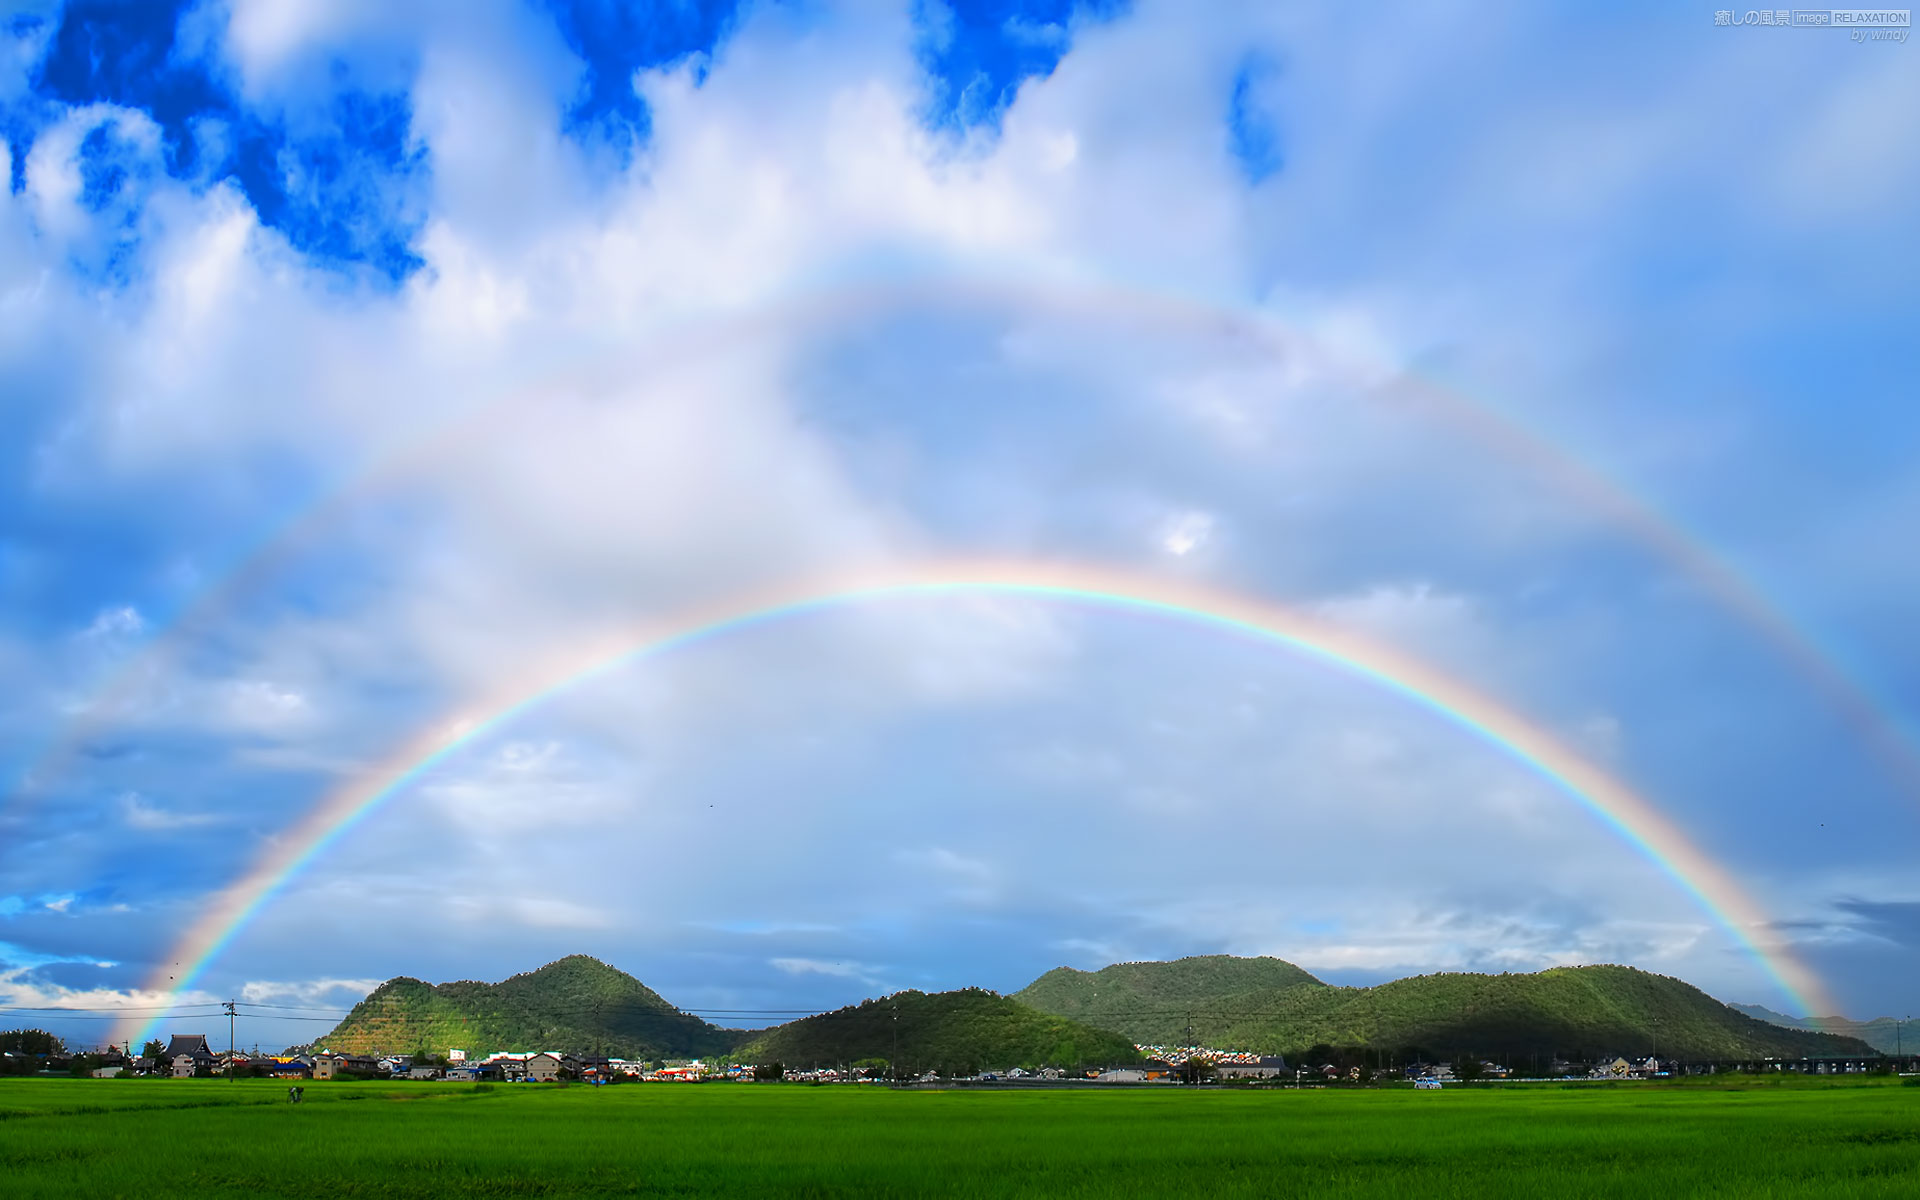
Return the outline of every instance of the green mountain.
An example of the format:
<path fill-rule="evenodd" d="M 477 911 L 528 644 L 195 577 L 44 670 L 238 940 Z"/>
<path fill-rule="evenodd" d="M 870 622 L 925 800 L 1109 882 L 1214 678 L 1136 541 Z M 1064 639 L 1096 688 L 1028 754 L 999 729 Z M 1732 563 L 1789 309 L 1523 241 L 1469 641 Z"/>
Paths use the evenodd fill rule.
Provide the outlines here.
<path fill-rule="evenodd" d="M 1013 998 L 1038 1009 L 1124 1033 L 1143 1044 L 1185 1044 L 1190 1017 L 1196 1031 L 1212 1028 L 1225 1000 L 1253 995 L 1277 993 L 1298 987 L 1322 989 L 1328 986 L 1299 967 L 1276 957 L 1191 956 L 1170 962 L 1133 962 L 1116 964 L 1091 972 L 1062 967 L 1049 971 L 1017 993 Z M 1241 1011 L 1246 1006 L 1237 1002 L 1232 1011 Z"/>
<path fill-rule="evenodd" d="M 780 1062 L 792 1068 L 849 1064 L 864 1060 L 889 1060 L 915 1075 L 931 1069 L 947 1075 L 1022 1067 L 1107 1065 L 1137 1062 L 1141 1058 L 1128 1038 L 1048 1013 L 980 988 L 930 994 L 911 990 L 764 1030 L 735 1052 L 742 1060 L 765 1063 Z"/>
<path fill-rule="evenodd" d="M 389 980 L 356 1005 L 338 1027 L 314 1042 L 316 1048 L 349 1052 L 408 1053 L 423 1049 L 441 1053 L 458 1047 L 475 1056 L 500 1051 L 555 1051 L 644 1059 L 690 1057 L 725 1053 L 739 1041 L 742 1032 L 718 1028 L 680 1011 L 631 976 L 590 957 L 574 955 L 496 984 L 468 981 L 432 985 L 405 976 Z"/>
<path fill-rule="evenodd" d="M 1733 1008 L 1747 1015 L 1768 1023 L 1792 1029 L 1811 1030 L 1859 1039 L 1886 1054 L 1914 1054 L 1919 1048 L 1914 1039 L 1920 1028 L 1910 1021 L 1884 1017 L 1862 1022 L 1842 1017 L 1800 1018 L 1788 1016 L 1758 1005 L 1732 1004 Z"/>
<path fill-rule="evenodd" d="M 1327 986 L 1277 960 L 1240 960 L 1292 981 L 1276 987 L 1236 990 L 1239 976 L 1212 957 L 1161 964 L 1129 964 L 1122 974 L 1051 971 L 1014 997 L 1045 1011 L 1092 1021 L 1144 1044 L 1185 1044 L 1190 1020 L 1194 1042 L 1218 1048 L 1299 1054 L 1320 1045 L 1450 1058 L 1465 1052 L 1505 1058 L 1560 1055 L 1580 1059 L 1655 1052 L 1695 1060 L 1864 1054 L 1872 1049 L 1855 1038 L 1781 1028 L 1737 1011 L 1679 980 L 1616 965 L 1556 968 L 1532 974 L 1439 974 L 1414 977 L 1368 988 Z M 1103 997 L 1105 983 L 1151 979 L 1153 989 Z"/>

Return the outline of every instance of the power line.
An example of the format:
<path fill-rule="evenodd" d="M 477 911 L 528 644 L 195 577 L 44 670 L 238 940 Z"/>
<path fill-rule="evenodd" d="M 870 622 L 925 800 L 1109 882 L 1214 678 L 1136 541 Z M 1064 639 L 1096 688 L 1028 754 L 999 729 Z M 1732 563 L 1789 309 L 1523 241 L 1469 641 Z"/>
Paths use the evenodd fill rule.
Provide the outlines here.
<path fill-rule="evenodd" d="M 324 1006 L 280 1005 L 258 1002 L 239 1002 L 245 1007 L 292 1011 L 329 1012 L 346 1013 L 351 1011 L 351 1007 Z"/>
<path fill-rule="evenodd" d="M 219 1010 L 209 1012 L 195 1013 L 180 1013 L 171 1015 L 183 1020 L 205 1018 L 213 1018 L 224 1014 Z M 122 1018 L 115 1016 L 74 1016 L 60 1018 L 69 1021 L 102 1021 L 111 1022 L 118 1021 Z M 8 1010 L 0 1010 L 1 1013 Z"/>

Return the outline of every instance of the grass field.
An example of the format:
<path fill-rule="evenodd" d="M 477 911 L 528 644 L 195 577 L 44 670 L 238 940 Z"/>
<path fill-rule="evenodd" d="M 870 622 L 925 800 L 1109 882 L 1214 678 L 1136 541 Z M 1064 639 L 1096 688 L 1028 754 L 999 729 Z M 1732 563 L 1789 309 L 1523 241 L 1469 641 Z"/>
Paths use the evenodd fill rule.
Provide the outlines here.
<path fill-rule="evenodd" d="M 783 1085 L 634 1085 L 603 1089 L 518 1086 L 477 1093 L 469 1085 L 313 1083 L 302 1106 L 287 1105 L 284 1084 L 265 1082 L 0 1080 L 0 1194 L 11 1200 L 79 1195 L 141 1197 L 357 1197 L 647 1195 L 692 1196 L 1126 1196 L 1179 1193 L 1214 1196 L 1920 1196 L 1920 1088 L 1875 1081 L 1767 1081 L 1716 1087 L 1650 1085 L 1367 1091 L 896 1092 Z"/>

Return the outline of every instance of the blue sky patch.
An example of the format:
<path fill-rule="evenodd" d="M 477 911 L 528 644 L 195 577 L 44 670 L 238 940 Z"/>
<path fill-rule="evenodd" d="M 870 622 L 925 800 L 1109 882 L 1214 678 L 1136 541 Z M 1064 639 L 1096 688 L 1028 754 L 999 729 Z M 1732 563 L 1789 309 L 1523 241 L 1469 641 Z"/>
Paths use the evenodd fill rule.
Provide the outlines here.
<path fill-rule="evenodd" d="M 229 178 L 242 190 L 265 226 L 279 231 L 298 250 L 320 262 L 399 283 L 418 269 L 422 261 L 410 246 L 420 227 L 419 202 L 428 167 L 426 152 L 411 140 L 411 108 L 404 93 L 359 90 L 344 63 L 333 71 L 336 87 L 315 130 L 290 131 L 284 119 L 248 110 L 204 57 L 184 53 L 178 43 L 178 25 L 191 4 L 135 5 L 85 0 L 67 7 L 36 76 L 36 92 L 44 100 L 72 106 L 103 102 L 144 111 L 160 126 L 164 166 L 169 176 L 203 186 Z M 105 152 L 110 136 L 96 129 L 82 150 L 88 206 L 96 210 L 121 193 L 126 167 Z M 41 126 L 58 114 L 50 103 L 37 114 Z M 31 137 L 10 130 L 16 144 Z"/>
<path fill-rule="evenodd" d="M 934 84 L 928 119 L 937 128 L 965 129 L 981 125 L 995 131 L 1023 81 L 1050 75 L 1070 47 L 1075 20 L 1109 20 L 1126 11 L 1123 0 L 1088 2 L 1055 0 L 920 0 L 914 13 L 920 30 L 919 55 Z"/>
<path fill-rule="evenodd" d="M 733 27 L 741 6 L 734 0 L 713 3 L 702 0 L 642 0 L 638 4 L 613 0 L 544 0 L 543 6 L 551 16 L 566 43 L 586 64 L 586 70 L 562 120 L 566 133 L 586 143 L 603 143 L 615 149 L 623 160 L 650 135 L 650 114 L 631 84 L 636 71 L 673 64 L 694 55 L 711 54 Z"/>
<path fill-rule="evenodd" d="M 1277 65 L 1263 56 L 1250 56 L 1237 70 L 1233 79 L 1228 107 L 1227 122 L 1231 150 L 1248 182 L 1257 185 L 1278 172 L 1285 163 L 1277 120 L 1263 100 L 1262 91 L 1278 73 Z"/>

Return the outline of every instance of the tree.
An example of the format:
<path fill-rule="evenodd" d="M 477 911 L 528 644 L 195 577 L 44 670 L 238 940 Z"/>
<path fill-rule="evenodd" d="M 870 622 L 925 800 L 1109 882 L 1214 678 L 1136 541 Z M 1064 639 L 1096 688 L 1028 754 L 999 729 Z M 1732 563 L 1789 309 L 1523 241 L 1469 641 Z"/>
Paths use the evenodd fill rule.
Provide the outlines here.
<path fill-rule="evenodd" d="M 758 1081 L 777 1081 L 783 1079 L 785 1071 L 784 1064 L 780 1062 L 756 1065 L 753 1069 L 753 1078 Z"/>
<path fill-rule="evenodd" d="M 157 1039 L 147 1041 L 141 1051 L 141 1056 L 157 1062 L 164 1054 L 166 1045 Z"/>
<path fill-rule="evenodd" d="M 63 1043 L 53 1034 L 39 1029 L 18 1029 L 0 1032 L 0 1052 L 10 1052 L 32 1055 L 45 1055 L 62 1053 L 64 1049 Z"/>
<path fill-rule="evenodd" d="M 1463 1082 L 1477 1080 L 1482 1076 L 1483 1072 L 1482 1064 L 1476 1056 L 1467 1055 L 1457 1058 L 1453 1065 L 1453 1070 L 1455 1077 Z"/>
<path fill-rule="evenodd" d="M 1179 1072 L 1182 1082 L 1193 1084 L 1212 1080 L 1217 1074 L 1216 1065 L 1210 1057 L 1203 1055 L 1194 1055 L 1186 1059 L 1181 1065 Z"/>

